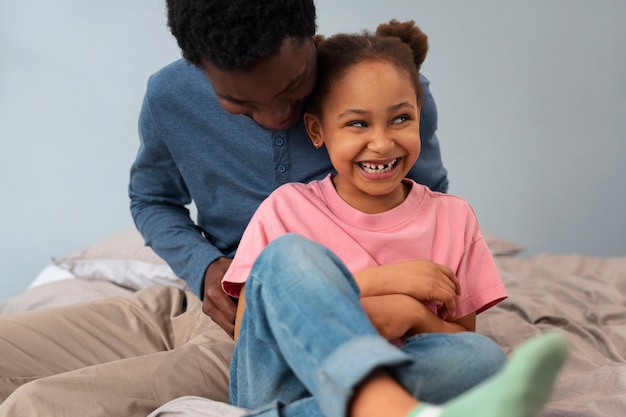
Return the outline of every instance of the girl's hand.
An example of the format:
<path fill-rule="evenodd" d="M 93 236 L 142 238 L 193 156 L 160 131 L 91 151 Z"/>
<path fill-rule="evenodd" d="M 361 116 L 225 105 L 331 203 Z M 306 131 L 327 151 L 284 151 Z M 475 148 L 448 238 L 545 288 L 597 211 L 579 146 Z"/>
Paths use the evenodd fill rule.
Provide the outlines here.
<path fill-rule="evenodd" d="M 451 269 L 443 265 L 435 263 L 429 260 L 412 260 L 385 266 L 373 267 L 355 274 L 355 278 L 360 288 L 362 297 L 395 294 L 403 294 L 423 302 L 438 302 L 443 305 L 439 312 L 439 317 L 444 318 L 455 315 L 456 307 L 455 296 L 462 294 L 457 277 Z"/>

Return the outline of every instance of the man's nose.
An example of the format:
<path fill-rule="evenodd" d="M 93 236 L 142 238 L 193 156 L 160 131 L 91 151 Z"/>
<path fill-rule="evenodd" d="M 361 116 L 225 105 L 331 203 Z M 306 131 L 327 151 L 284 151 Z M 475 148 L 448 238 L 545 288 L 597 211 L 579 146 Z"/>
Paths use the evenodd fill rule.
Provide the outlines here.
<path fill-rule="evenodd" d="M 283 127 L 284 123 L 291 117 L 292 106 L 288 101 L 271 106 L 256 114 L 254 118 L 258 123 L 267 128 L 276 130 Z"/>

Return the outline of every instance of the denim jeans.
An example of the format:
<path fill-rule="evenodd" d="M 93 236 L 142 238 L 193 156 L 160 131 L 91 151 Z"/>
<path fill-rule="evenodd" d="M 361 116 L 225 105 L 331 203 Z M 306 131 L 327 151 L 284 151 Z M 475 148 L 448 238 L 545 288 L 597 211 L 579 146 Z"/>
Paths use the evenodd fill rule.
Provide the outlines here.
<path fill-rule="evenodd" d="M 384 369 L 419 400 L 431 403 L 441 403 L 453 398 L 489 377 L 502 367 L 506 359 L 502 349 L 489 338 L 470 332 L 455 334 L 424 334 L 409 338 L 400 349 L 380 336 L 361 307 L 358 287 L 349 271 L 335 255 L 324 247 L 295 234 L 279 237 L 268 245 L 255 262 L 245 288 L 246 310 L 231 364 L 230 397 L 233 405 L 254 410 L 247 415 L 283 417 L 302 416 L 345 417 L 355 387 L 376 369 Z"/>

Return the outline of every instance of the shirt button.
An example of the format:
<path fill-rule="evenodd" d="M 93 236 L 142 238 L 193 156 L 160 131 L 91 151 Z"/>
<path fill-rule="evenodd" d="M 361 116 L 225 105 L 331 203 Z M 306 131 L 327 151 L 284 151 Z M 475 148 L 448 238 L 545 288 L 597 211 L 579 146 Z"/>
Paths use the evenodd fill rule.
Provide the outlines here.
<path fill-rule="evenodd" d="M 275 138 L 274 142 L 276 146 L 283 146 L 285 141 L 284 138 L 280 137 L 276 137 L 278 138 Z"/>
<path fill-rule="evenodd" d="M 286 172 L 287 168 L 286 169 L 285 165 L 281 164 L 277 166 L 278 171 L 281 173 L 282 173 Z"/>

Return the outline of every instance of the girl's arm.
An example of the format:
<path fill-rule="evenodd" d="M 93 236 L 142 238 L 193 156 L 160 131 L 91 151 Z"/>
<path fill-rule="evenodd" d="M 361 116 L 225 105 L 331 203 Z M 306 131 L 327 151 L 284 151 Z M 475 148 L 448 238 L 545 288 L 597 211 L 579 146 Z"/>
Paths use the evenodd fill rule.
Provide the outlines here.
<path fill-rule="evenodd" d="M 421 333 L 454 333 L 466 331 L 475 331 L 476 314 L 472 313 L 453 322 L 447 322 L 431 312 L 425 305 L 409 296 L 401 294 L 392 294 L 380 296 L 362 297 L 361 304 L 374 326 L 385 339 L 389 340 L 398 339 L 404 336 L 410 336 Z M 234 339 L 236 343 L 240 331 L 242 318 L 246 307 L 245 296 L 245 283 L 241 289 L 235 324 Z"/>
<path fill-rule="evenodd" d="M 449 268 L 443 265 L 435 263 L 429 260 L 412 260 L 388 265 L 373 267 L 354 274 L 355 279 L 360 289 L 361 297 L 365 297 L 396 294 L 405 294 L 419 301 L 426 302 L 436 301 L 442 303 L 445 308 L 441 310 L 441 317 L 451 316 L 455 314 L 456 306 L 456 296 L 462 294 L 459 282 L 454 272 Z"/>
<path fill-rule="evenodd" d="M 454 333 L 466 331 L 475 331 L 476 314 L 472 313 L 452 322 L 445 321 L 428 309 L 425 305 L 411 297 L 403 294 L 392 294 L 388 295 L 365 297 L 360 298 L 362 305 L 370 320 L 382 336 L 389 340 L 424 333 Z"/>

